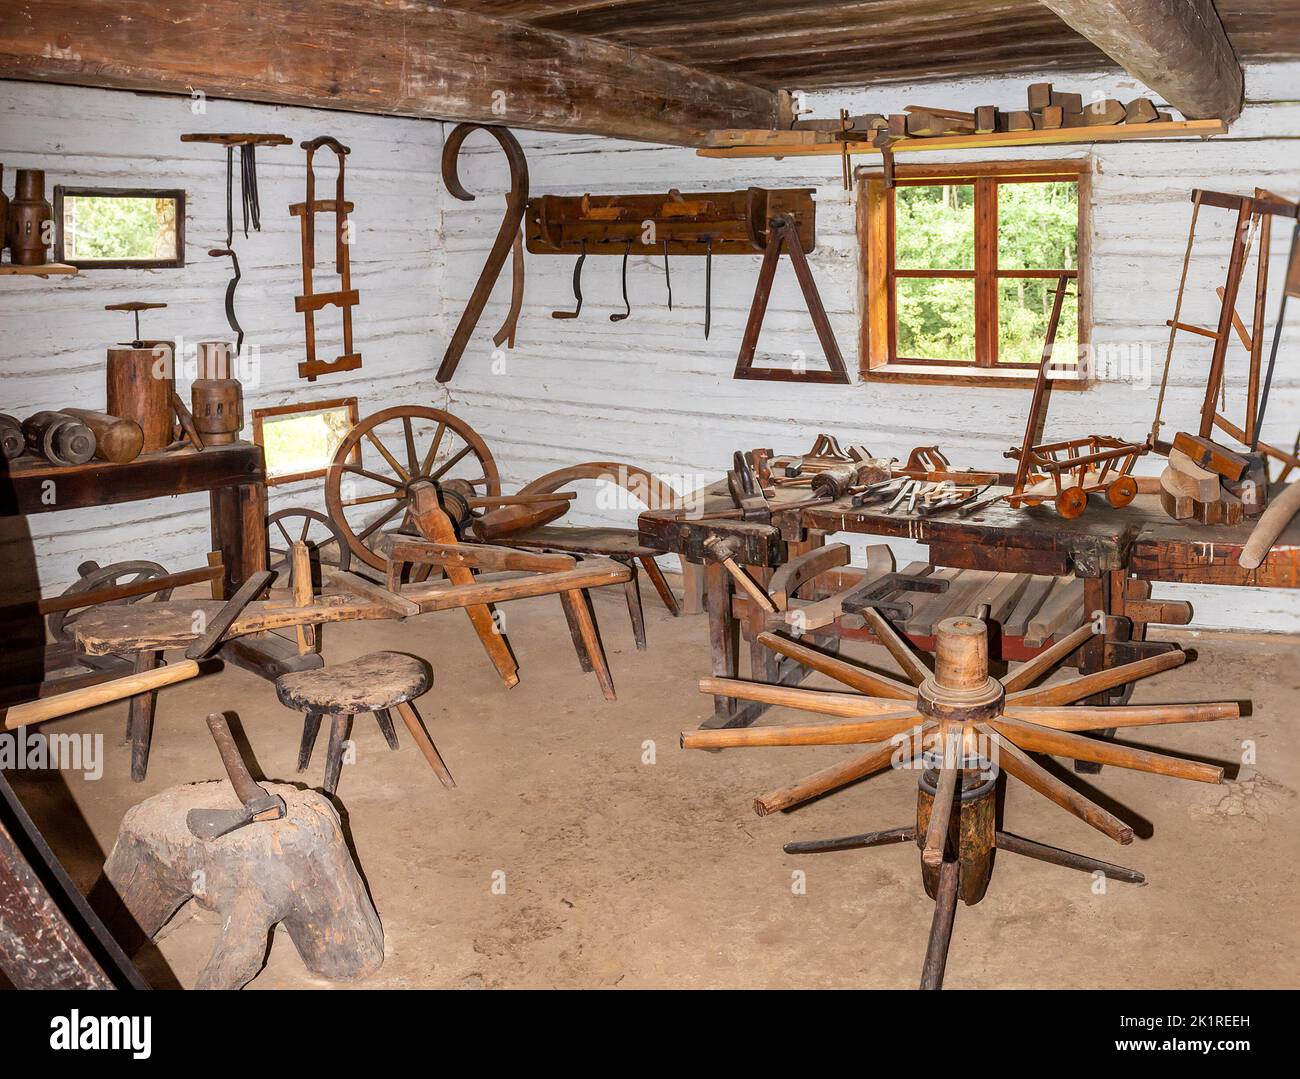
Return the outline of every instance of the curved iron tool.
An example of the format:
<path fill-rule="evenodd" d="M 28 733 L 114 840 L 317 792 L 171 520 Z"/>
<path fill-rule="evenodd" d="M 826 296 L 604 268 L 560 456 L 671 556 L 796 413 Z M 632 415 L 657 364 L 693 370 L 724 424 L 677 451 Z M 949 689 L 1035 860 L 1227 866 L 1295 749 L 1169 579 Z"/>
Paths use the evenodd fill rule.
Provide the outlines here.
<path fill-rule="evenodd" d="M 506 199 L 506 210 L 495 240 L 466 308 L 453 334 L 435 378 L 442 383 L 449 381 L 454 373 L 520 230 L 528 198 L 528 170 L 523 148 L 507 128 L 471 123 L 460 123 L 452 131 L 443 147 L 442 164 L 443 180 L 448 192 L 461 201 L 473 201 L 475 196 L 466 190 L 460 182 L 457 171 L 459 152 L 466 138 L 475 130 L 482 130 L 495 138 L 506 155 L 511 175 L 511 187 Z M 513 341 L 513 320 L 517 305 L 512 298 L 512 313 L 502 330 Z M 515 276 L 520 304 L 522 300 L 522 259 L 517 256 L 518 271 Z"/>
<path fill-rule="evenodd" d="M 244 332 L 238 321 L 235 313 L 234 298 L 236 288 L 242 276 L 237 255 L 231 247 L 210 249 L 208 253 L 210 257 L 229 257 L 232 262 L 233 275 L 227 286 L 225 297 L 225 307 L 226 315 L 229 325 L 237 333 L 236 348 L 236 355 L 242 355 L 242 346 L 244 338 Z"/>
<path fill-rule="evenodd" d="M 510 307 L 501 327 L 493 337 L 493 343 L 498 347 L 505 343 L 507 347 L 513 349 L 517 331 L 517 323 L 522 306 L 525 276 L 522 227 L 514 237 L 512 249 L 512 285 Z"/>
<path fill-rule="evenodd" d="M 632 245 L 630 239 L 626 245 L 622 261 L 622 295 L 625 305 L 625 313 L 611 313 L 609 317 L 611 322 L 620 322 L 630 317 L 631 309 L 627 286 L 627 278 L 628 262 Z"/>
<path fill-rule="evenodd" d="M 670 312 L 673 307 L 671 281 L 669 259 L 668 240 L 664 239 L 663 245 L 665 281 L 667 290 L 667 307 Z"/>
<path fill-rule="evenodd" d="M 711 326 L 711 284 L 713 251 L 712 246 L 713 241 L 712 237 L 706 237 L 706 278 L 705 301 L 704 334 L 705 340 L 709 338 Z"/>
<path fill-rule="evenodd" d="M 587 254 L 587 246 L 585 238 L 581 244 L 581 251 L 574 266 L 572 283 L 576 304 L 574 311 L 552 311 L 552 317 L 556 319 L 575 319 L 579 317 L 583 304 L 583 297 L 581 289 L 581 278 L 582 270 Z"/>

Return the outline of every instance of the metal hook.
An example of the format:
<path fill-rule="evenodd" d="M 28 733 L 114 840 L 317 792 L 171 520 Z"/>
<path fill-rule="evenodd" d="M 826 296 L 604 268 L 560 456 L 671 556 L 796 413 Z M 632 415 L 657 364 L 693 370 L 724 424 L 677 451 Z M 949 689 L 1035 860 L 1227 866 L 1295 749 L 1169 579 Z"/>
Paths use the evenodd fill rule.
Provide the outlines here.
<path fill-rule="evenodd" d="M 576 302 L 575 311 L 552 311 L 552 317 L 556 319 L 575 319 L 579 317 L 583 303 L 583 297 L 581 289 L 581 278 L 582 268 L 587 256 L 587 243 L 584 238 L 581 243 L 581 252 L 575 264 L 573 272 L 572 285 Z"/>
<path fill-rule="evenodd" d="M 673 307 L 668 248 L 668 239 L 662 241 L 663 247 L 665 280 L 668 296 L 668 310 L 671 311 Z"/>
<path fill-rule="evenodd" d="M 622 294 L 626 309 L 624 313 L 613 313 L 609 315 L 610 322 L 620 322 L 628 318 L 631 312 L 630 301 L 628 295 L 627 280 L 628 262 L 632 244 L 631 240 L 627 240 L 622 260 Z"/>

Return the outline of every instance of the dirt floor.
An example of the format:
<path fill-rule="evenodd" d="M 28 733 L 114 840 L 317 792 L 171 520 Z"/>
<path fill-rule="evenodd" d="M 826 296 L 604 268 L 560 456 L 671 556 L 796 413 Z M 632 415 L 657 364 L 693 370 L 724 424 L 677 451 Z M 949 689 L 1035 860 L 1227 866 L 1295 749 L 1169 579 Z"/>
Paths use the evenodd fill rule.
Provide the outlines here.
<path fill-rule="evenodd" d="M 682 751 L 677 736 L 711 714 L 711 701 L 694 688 L 709 663 L 704 618 L 673 619 L 647 596 L 648 652 L 636 653 L 620 596 L 602 594 L 595 603 L 620 699 L 604 702 L 592 675 L 581 675 L 557 600 L 546 598 L 509 605 L 508 632 L 520 664 L 521 684 L 507 691 L 458 612 L 325 628 L 326 660 L 344 660 L 381 648 L 413 652 L 431 661 L 436 680 L 418 706 L 460 787 L 444 791 L 399 724 L 400 750 L 389 752 L 375 723 L 360 716 L 353 733 L 356 760 L 344 768 L 337 803 L 383 923 L 387 961 L 366 987 L 915 987 L 933 909 L 921 888 L 919 853 L 910 845 L 797 857 L 782 854 L 782 843 L 908 824 L 915 813 L 915 773 L 883 773 L 792 813 L 758 819 L 751 798 L 853 753 L 851 746 Z M 1134 867 L 1148 875 L 1145 887 L 1112 883 L 1100 894 L 1089 875 L 1002 853 L 983 903 L 958 909 L 946 980 L 947 987 L 1294 987 L 1300 984 L 1300 754 L 1294 734 L 1300 681 L 1296 639 L 1182 634 L 1199 661 L 1143 682 L 1135 701 L 1254 700 L 1254 713 L 1243 720 L 1135 730 L 1129 742 L 1239 765 L 1239 778 L 1218 787 L 1110 768 L 1074 783 L 1135 825 L 1139 839 L 1122 848 L 1017 783 L 1009 787 L 1004 828 L 1017 834 Z M 258 773 L 271 780 L 321 783 L 324 735 L 307 774 L 294 772 L 301 718 L 278 704 L 271 686 L 244 670 L 230 669 L 161 692 L 148 780 L 133 785 L 121 736 L 127 708 L 118 704 L 63 722 L 59 731 L 104 732 L 104 775 L 96 782 L 65 773 L 9 773 L 21 796 L 83 888 L 90 888 L 126 809 L 167 786 L 220 776 L 220 763 L 202 717 L 219 708 L 235 714 Z M 137 959 L 157 984 L 192 986 L 216 938 L 217 918 L 190 903 Z M 306 971 L 286 933 L 278 931 L 254 988 L 329 986 Z M 850 652 L 889 674 L 896 670 L 883 649 L 856 646 Z M 773 710 L 762 722 L 785 721 L 791 714 Z"/>

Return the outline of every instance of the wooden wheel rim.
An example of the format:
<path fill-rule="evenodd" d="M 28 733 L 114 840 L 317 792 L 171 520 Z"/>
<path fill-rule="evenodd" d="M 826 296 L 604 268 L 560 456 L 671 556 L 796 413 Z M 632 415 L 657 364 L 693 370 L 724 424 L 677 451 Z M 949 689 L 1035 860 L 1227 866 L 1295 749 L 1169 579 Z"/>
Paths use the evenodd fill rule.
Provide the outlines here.
<path fill-rule="evenodd" d="M 409 468 L 411 461 L 404 441 L 393 455 L 408 473 L 406 480 L 396 474 L 367 436 L 377 428 L 393 420 L 409 421 L 413 430 L 414 421 L 429 421 L 442 433 L 440 442 L 445 443 L 447 431 L 457 436 L 482 467 L 483 482 L 479 485 L 486 494 L 500 494 L 499 474 L 492 455 L 485 442 L 462 420 L 446 411 L 424 406 L 395 406 L 361 419 L 341 442 L 327 472 L 325 496 L 328 515 L 346 541 L 354 556 L 376 569 L 385 569 L 386 561 L 365 545 L 366 529 L 358 534 L 346 517 L 341 490 L 342 481 L 352 467 L 349 459 L 359 445 L 370 446 L 370 457 L 365 466 L 366 471 L 374 473 L 387 472 L 396 482 L 392 486 L 402 489 L 402 494 L 393 500 L 395 508 L 375 519 L 400 525 L 409 499 L 404 490 L 419 480 L 439 479 L 438 457 L 425 467 L 426 456 L 420 456 L 415 469 Z M 374 530 L 369 534 L 380 534 L 383 523 L 378 527 L 366 526 Z M 434 440 L 426 435 L 426 446 L 431 446 Z"/>
<path fill-rule="evenodd" d="M 1087 494 L 1080 488 L 1075 486 L 1063 489 L 1056 501 L 1056 505 L 1058 512 L 1063 518 L 1072 519 L 1079 517 L 1085 511 L 1087 504 Z"/>
<path fill-rule="evenodd" d="M 1107 500 L 1112 507 L 1120 508 L 1131 503 L 1137 494 L 1137 482 L 1130 476 L 1123 476 L 1113 481 L 1108 487 L 1106 493 Z"/>
<path fill-rule="evenodd" d="M 267 568 L 279 574 L 288 570 L 291 559 L 292 544 L 295 538 L 307 543 L 313 547 L 319 561 L 345 572 L 350 569 L 352 551 L 340 529 L 330 517 L 318 511 L 306 508 L 290 507 L 275 512 L 267 518 L 268 555 Z M 319 552 L 323 544 L 313 541 L 311 535 L 312 525 L 319 523 L 337 545 L 337 557 L 330 559 L 319 559 Z M 303 529 L 286 528 L 284 523 L 287 519 L 306 518 L 306 523 Z M 285 540 L 286 546 L 282 549 L 275 545 L 276 530 Z"/>

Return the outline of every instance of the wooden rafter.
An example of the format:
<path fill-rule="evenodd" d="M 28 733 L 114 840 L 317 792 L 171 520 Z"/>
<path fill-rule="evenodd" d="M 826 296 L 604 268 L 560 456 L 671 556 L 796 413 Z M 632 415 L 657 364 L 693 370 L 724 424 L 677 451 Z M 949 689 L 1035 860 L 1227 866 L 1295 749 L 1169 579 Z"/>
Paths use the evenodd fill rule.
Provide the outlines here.
<path fill-rule="evenodd" d="M 730 127 L 775 128 L 780 120 L 781 96 L 750 84 L 690 68 L 622 46 L 433 5 L 373 0 L 314 0 L 308 17 L 296 0 L 190 0 L 161 4 L 148 0 L 15 0 L 0 7 L 0 77 L 136 90 L 161 91 L 357 111 L 499 124 L 513 127 L 579 132 L 684 145 L 697 144 L 699 131 Z"/>

